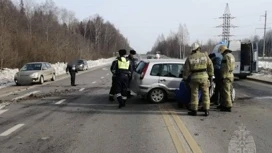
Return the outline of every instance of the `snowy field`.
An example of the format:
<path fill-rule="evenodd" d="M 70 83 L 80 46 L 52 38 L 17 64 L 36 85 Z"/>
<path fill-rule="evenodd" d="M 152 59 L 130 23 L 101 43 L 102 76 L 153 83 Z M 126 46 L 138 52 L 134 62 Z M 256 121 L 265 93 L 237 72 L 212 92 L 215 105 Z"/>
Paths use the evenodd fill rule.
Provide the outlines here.
<path fill-rule="evenodd" d="M 17 69 L 11 69 L 5 68 L 1 71 L 0 69 L 0 88 L 3 88 L 8 86 L 15 85 L 14 80 L 13 82 L 14 76 L 19 70 Z M 110 59 L 106 59 L 92 60 L 88 61 L 88 65 L 90 69 L 91 68 L 98 66 L 109 64 L 115 59 L 113 58 L 108 58 Z M 54 67 L 56 71 L 56 76 L 61 75 L 66 73 L 66 68 L 67 64 L 65 63 L 56 63 L 51 65 Z"/>

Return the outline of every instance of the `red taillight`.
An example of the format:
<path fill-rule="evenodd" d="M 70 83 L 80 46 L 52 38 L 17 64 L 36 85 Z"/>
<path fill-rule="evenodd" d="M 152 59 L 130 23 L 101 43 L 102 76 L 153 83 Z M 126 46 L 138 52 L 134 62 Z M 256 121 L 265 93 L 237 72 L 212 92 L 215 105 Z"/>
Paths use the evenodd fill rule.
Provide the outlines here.
<path fill-rule="evenodd" d="M 141 75 L 140 79 L 143 79 L 145 75 L 148 68 L 149 63 L 147 63 L 144 67 L 142 72 Z"/>

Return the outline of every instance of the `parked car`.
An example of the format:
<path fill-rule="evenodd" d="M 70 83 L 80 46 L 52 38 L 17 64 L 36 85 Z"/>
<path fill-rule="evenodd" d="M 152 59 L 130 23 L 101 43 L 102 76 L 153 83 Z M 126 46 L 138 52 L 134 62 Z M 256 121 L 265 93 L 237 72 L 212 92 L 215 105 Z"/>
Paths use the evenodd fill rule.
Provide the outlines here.
<path fill-rule="evenodd" d="M 80 71 L 88 70 L 88 65 L 87 60 L 82 59 L 78 59 L 80 60 L 77 60 L 77 69 Z"/>
<path fill-rule="evenodd" d="M 54 81 L 56 80 L 56 74 L 55 70 L 51 65 L 50 63 L 44 62 L 35 62 L 31 63 L 28 63 L 26 64 L 15 74 L 14 79 L 16 85 L 26 84 L 37 83 L 43 84 L 44 82 L 49 80 Z"/>
<path fill-rule="evenodd" d="M 133 81 L 131 81 L 131 90 L 137 94 L 138 95 L 140 95 L 145 98 L 148 98 L 151 102 L 158 103 L 162 102 L 168 98 L 172 98 L 175 97 L 175 90 L 179 88 L 179 85 L 182 80 L 182 73 L 185 60 L 167 59 L 149 59 L 145 60 L 141 60 L 137 66 L 136 70 L 133 74 Z"/>

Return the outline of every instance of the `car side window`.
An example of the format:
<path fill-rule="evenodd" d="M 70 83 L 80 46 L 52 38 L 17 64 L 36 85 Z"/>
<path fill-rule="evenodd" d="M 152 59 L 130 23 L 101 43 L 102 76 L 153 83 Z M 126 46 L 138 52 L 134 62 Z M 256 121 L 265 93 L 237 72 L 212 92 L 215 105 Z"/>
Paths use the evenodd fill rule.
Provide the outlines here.
<path fill-rule="evenodd" d="M 162 67 L 161 72 L 161 76 L 168 77 L 168 73 L 169 69 L 168 66 L 169 68 L 168 64 L 164 64 Z"/>
<path fill-rule="evenodd" d="M 183 65 L 181 64 L 169 64 L 169 77 L 181 78 L 182 77 Z"/>
<path fill-rule="evenodd" d="M 142 62 L 139 63 L 135 71 L 139 74 L 141 74 L 146 64 L 146 63 L 142 61 Z"/>
<path fill-rule="evenodd" d="M 161 76 L 166 77 L 182 78 L 183 66 L 182 64 L 164 64 L 162 67 L 161 72 Z"/>
<path fill-rule="evenodd" d="M 48 63 L 46 63 L 46 66 L 47 68 L 51 68 L 51 65 Z"/>
<path fill-rule="evenodd" d="M 43 63 L 42 66 L 42 70 L 47 70 L 48 69 L 45 63 Z"/>
<path fill-rule="evenodd" d="M 153 65 L 150 75 L 153 76 L 160 76 L 160 71 L 161 65 L 160 64 L 157 64 Z"/>

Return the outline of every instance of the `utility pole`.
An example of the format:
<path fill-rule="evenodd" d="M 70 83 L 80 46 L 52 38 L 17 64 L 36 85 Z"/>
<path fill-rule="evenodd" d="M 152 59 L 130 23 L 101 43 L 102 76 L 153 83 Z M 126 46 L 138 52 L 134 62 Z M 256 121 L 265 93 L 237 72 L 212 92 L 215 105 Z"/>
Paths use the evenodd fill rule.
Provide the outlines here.
<path fill-rule="evenodd" d="M 267 11 L 265 11 L 265 16 L 264 14 L 265 19 L 264 28 L 264 35 L 263 48 L 263 59 L 265 55 L 265 53 L 266 47 L 265 49 L 266 45 L 266 30 L 267 16 Z"/>

